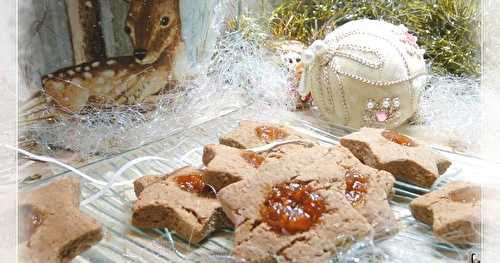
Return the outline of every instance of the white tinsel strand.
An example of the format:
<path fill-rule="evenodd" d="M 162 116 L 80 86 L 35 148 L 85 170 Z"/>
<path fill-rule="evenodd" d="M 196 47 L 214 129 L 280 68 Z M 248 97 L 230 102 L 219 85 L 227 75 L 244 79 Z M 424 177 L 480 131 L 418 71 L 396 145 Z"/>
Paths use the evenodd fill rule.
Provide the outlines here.
<path fill-rule="evenodd" d="M 424 92 L 418 115 L 423 130 L 426 130 L 426 137 L 443 138 L 447 138 L 449 146 L 455 147 L 459 150 L 464 150 L 477 147 L 480 139 L 481 121 L 480 86 L 479 79 L 451 76 L 453 75 L 443 76 L 434 75 L 431 78 L 428 86 Z"/>
<path fill-rule="evenodd" d="M 71 117 L 64 117 L 58 120 L 55 124 L 39 123 L 30 127 L 29 134 L 41 144 L 43 149 L 49 149 L 54 146 L 71 150 L 82 154 L 109 153 L 115 153 L 166 137 L 174 132 L 184 129 L 194 124 L 217 116 L 226 111 L 242 107 L 251 103 L 260 103 L 274 109 L 285 109 L 292 104 L 286 88 L 289 86 L 285 69 L 280 66 L 267 54 L 267 50 L 246 39 L 238 32 L 226 33 L 218 42 L 212 59 L 207 67 L 209 70 L 199 75 L 193 80 L 180 83 L 181 88 L 160 100 L 153 111 L 149 112 L 142 111 L 137 107 L 118 107 L 114 109 L 97 110 L 80 117 L 78 121 Z"/>

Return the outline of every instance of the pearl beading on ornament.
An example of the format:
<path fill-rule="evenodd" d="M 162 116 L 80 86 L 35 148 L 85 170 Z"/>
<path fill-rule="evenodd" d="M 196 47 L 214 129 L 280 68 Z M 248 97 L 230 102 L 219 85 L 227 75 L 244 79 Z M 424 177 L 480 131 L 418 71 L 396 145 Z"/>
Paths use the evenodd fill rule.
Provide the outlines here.
<path fill-rule="evenodd" d="M 352 44 L 344 44 L 342 45 L 338 45 L 331 49 L 327 49 L 326 55 L 322 56 L 321 55 L 323 62 L 319 64 L 328 64 L 330 69 L 335 73 L 339 86 L 340 92 L 342 99 L 342 104 L 345 113 L 344 118 L 344 124 L 347 124 L 350 120 L 348 107 L 341 75 L 360 81 L 369 85 L 382 87 L 394 85 L 405 82 L 406 82 L 418 76 L 410 76 L 403 79 L 391 81 L 372 81 L 358 75 L 343 71 L 334 61 L 336 55 L 339 56 L 346 57 L 368 67 L 376 69 L 382 68 L 384 64 L 384 59 L 382 55 L 375 50 L 363 46 Z M 317 56 L 326 52 L 321 47 L 324 42 L 315 42 L 314 48 L 305 50 L 304 54 L 309 54 L 307 59 L 303 58 L 304 63 L 311 64 Z M 370 52 L 377 57 L 378 61 L 374 63 L 372 63 L 365 59 L 340 51 L 341 48 L 345 50 Z M 348 36 L 356 34 L 365 34 L 384 39 L 389 43 L 392 43 L 386 39 L 379 36 L 364 32 L 358 31 L 354 31 L 341 35 L 342 37 L 328 39 L 329 41 L 341 39 Z M 318 83 L 324 82 L 330 87 L 328 72 L 323 69 L 322 76 L 323 81 L 318 80 Z M 329 94 L 329 103 L 335 112 L 334 96 L 331 93 L 331 89 L 327 89 Z M 405 64 L 406 69 L 409 75 L 409 68 L 401 52 L 398 51 Z M 394 116 L 399 116 L 399 114 L 390 114 L 387 119 L 392 120 Z M 321 91 L 320 97 L 323 99 L 325 98 Z M 321 54 L 318 54 L 320 50 Z"/>
<path fill-rule="evenodd" d="M 345 113 L 344 116 L 344 125 L 347 125 L 350 119 L 346 97 L 342 79 L 338 73 L 336 73 L 335 76 L 339 85 L 339 91 L 341 96 L 342 104 Z M 323 83 L 331 87 L 329 75 L 328 70 L 336 71 L 332 70 L 337 67 L 333 59 L 332 59 L 327 62 L 327 66 L 323 67 L 323 71 L 322 74 L 318 75 L 317 83 Z M 329 105 L 333 107 L 332 111 L 335 111 L 335 105 L 333 92 L 331 89 L 327 89 L 329 101 Z M 325 98 L 322 89 L 320 89 L 320 98 L 323 99 Z"/>
<path fill-rule="evenodd" d="M 425 54 L 425 50 L 420 48 L 417 43 L 418 39 L 418 38 L 410 33 L 409 32 L 407 27 L 403 25 L 399 25 L 396 32 L 393 29 L 393 33 L 402 35 L 401 36 L 400 41 L 408 45 L 407 50 L 408 54 L 413 55 L 411 56 L 417 55 L 421 57 Z"/>
<path fill-rule="evenodd" d="M 395 108 L 399 108 L 400 106 L 400 101 L 399 97 L 395 97 L 397 98 L 393 98 L 392 102 Z"/>
<path fill-rule="evenodd" d="M 369 84 L 377 86 L 387 86 L 396 84 L 404 82 L 412 79 L 418 76 L 418 74 L 413 76 L 410 74 L 410 70 L 408 66 L 407 62 L 399 48 L 394 45 L 391 40 L 386 38 L 369 32 L 354 30 L 355 31 L 348 32 L 339 36 L 333 39 L 337 42 L 349 36 L 356 35 L 365 35 L 381 39 L 390 44 L 399 54 L 405 65 L 406 72 L 408 77 L 398 80 L 388 81 L 386 82 L 369 80 L 360 76 L 355 75 L 344 72 L 343 76 L 344 75 L 363 82 Z"/>
<path fill-rule="evenodd" d="M 332 93 L 331 89 L 327 89 L 328 96 L 324 96 L 327 95 L 323 93 L 324 89 L 320 89 L 319 91 L 319 95 L 317 99 L 318 100 L 323 100 L 328 99 L 328 104 L 331 108 L 332 106 L 332 111 L 335 111 L 336 108 L 336 104 L 334 100 L 334 97 Z M 321 85 L 325 85 L 329 86 L 331 85 L 330 80 L 326 71 L 328 70 L 326 66 L 325 68 L 324 66 L 322 74 L 320 74 L 316 75 L 317 79 L 317 83 Z M 327 76 L 325 77 L 322 76 Z"/>
<path fill-rule="evenodd" d="M 395 85 L 406 82 L 408 82 L 423 75 L 425 75 L 425 71 L 414 73 L 416 74 L 412 75 L 409 68 L 408 63 L 404 56 L 402 52 L 399 48 L 395 46 L 391 40 L 381 36 L 369 32 L 354 30 L 353 31 L 345 33 L 336 37 L 330 37 L 329 41 L 339 42 L 341 40 L 349 36 L 356 35 L 365 35 L 381 39 L 385 41 L 391 45 L 399 54 L 405 66 L 407 77 L 401 79 L 389 81 L 376 81 L 365 78 L 355 74 L 349 73 L 340 69 L 338 66 L 335 70 L 336 73 L 359 81 L 366 84 L 378 87 L 385 87 Z M 337 50 L 336 49 L 328 51 L 328 57 L 333 58 L 336 54 Z M 411 91 L 411 85 L 408 85 L 409 90 L 411 97 L 411 99 L 413 102 L 415 94 Z M 403 24 L 400 34 L 404 34 L 409 31 L 407 29 Z M 369 63 L 365 63 L 364 66 L 370 66 Z"/>
<path fill-rule="evenodd" d="M 376 51 L 362 46 L 350 44 L 344 44 L 342 45 L 338 45 L 333 48 L 327 49 L 327 54 L 325 59 L 332 59 L 335 55 L 345 57 L 353 60 L 371 68 L 379 68 L 379 63 L 381 63 L 380 67 L 383 67 L 384 60 L 383 56 Z M 370 80 L 355 74 L 349 73 L 340 69 L 340 67 L 336 67 L 335 71 L 340 74 L 373 86 L 389 86 L 398 84 L 409 81 L 425 74 L 425 72 L 419 72 L 413 75 L 410 74 L 410 70 L 406 60 L 401 52 L 397 47 L 393 46 L 394 49 L 397 50 L 401 58 L 404 62 L 407 73 L 407 77 L 401 79 L 389 81 L 378 81 Z M 370 52 L 375 54 L 379 58 L 381 62 L 372 63 L 362 58 L 339 51 L 339 48 L 344 48 L 345 50 Z M 329 42 L 333 41 L 336 42 L 346 37 L 357 34 L 366 35 L 382 39 L 393 45 L 389 39 L 367 32 L 359 31 L 355 30 L 336 37 L 331 36 L 328 41 Z M 319 49 L 316 44 L 314 49 L 308 48 L 303 55 L 303 60 L 305 64 L 311 64 L 319 54 L 315 53 Z"/>
<path fill-rule="evenodd" d="M 341 44 L 336 47 L 335 50 L 332 50 L 331 53 L 334 57 L 335 55 L 340 56 L 347 58 L 374 69 L 379 69 L 383 68 L 384 64 L 384 59 L 382 55 L 377 51 L 373 49 L 363 46 L 352 44 Z M 377 58 L 377 62 L 372 62 L 364 58 L 348 53 L 344 52 L 340 49 L 344 49 L 348 51 L 359 51 L 373 54 Z"/>
<path fill-rule="evenodd" d="M 390 29 L 393 34 L 383 35 L 361 28 L 340 34 L 329 33 L 323 42 L 317 42 L 304 52 L 303 62 L 306 66 L 306 72 L 317 72 L 316 86 L 312 86 L 317 94 L 318 105 L 322 105 L 327 113 L 335 113 L 340 102 L 344 109 L 343 114 L 344 124 L 349 125 L 350 117 L 349 103 L 347 103 L 344 83 L 345 77 L 355 80 L 373 87 L 389 87 L 397 84 L 403 88 L 407 88 L 410 99 L 409 108 L 413 104 L 418 93 L 413 87 L 416 80 L 426 75 L 425 67 L 417 67 L 413 73 L 410 69 L 409 62 L 415 64 L 414 60 L 407 60 L 408 56 L 418 56 L 418 59 L 423 59 L 424 50 L 418 47 L 417 38 L 408 32 L 408 30 L 403 24 L 395 29 Z M 338 60 L 341 56 L 359 64 L 375 70 L 383 70 L 387 59 L 376 49 L 357 44 L 354 40 L 350 44 L 341 43 L 344 39 L 354 35 L 369 36 L 387 43 L 401 58 L 401 65 L 403 70 L 401 78 L 392 80 L 372 80 L 356 73 L 349 72 L 339 66 L 345 64 L 342 60 Z M 389 123 L 398 123 L 401 113 L 401 102 L 398 96 L 394 98 L 386 98 L 378 103 L 374 99 L 366 105 L 366 109 L 361 118 L 362 122 L 368 123 L 372 126 L 378 126 Z M 372 55 L 366 58 L 362 57 L 358 53 L 368 53 Z M 330 84 L 330 77 L 336 77 L 336 83 Z M 324 43 L 328 45 L 323 49 Z"/>
<path fill-rule="evenodd" d="M 373 127 L 382 127 L 386 124 L 398 119 L 400 116 L 400 97 L 384 97 L 380 103 L 376 99 L 372 98 L 367 100 L 366 107 L 363 113 L 363 118 L 364 124 Z"/>

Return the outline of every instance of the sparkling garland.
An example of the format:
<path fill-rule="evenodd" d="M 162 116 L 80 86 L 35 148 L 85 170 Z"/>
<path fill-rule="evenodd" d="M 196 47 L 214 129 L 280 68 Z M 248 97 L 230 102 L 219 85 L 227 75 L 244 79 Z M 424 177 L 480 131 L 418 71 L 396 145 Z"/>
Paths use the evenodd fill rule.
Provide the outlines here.
<path fill-rule="evenodd" d="M 208 70 L 199 74 L 195 79 L 180 83 L 180 88 L 173 93 L 166 95 L 160 100 L 153 111 L 147 112 L 138 110 L 133 107 L 120 107 L 107 110 L 95 110 L 84 116 L 69 116 L 61 118 L 52 123 L 39 122 L 24 129 L 25 135 L 35 140 L 40 146 L 42 153 L 49 154 L 53 147 L 68 149 L 84 155 L 116 153 L 157 140 L 202 121 L 214 118 L 226 112 L 243 107 L 253 102 L 262 104 L 267 107 L 286 110 L 293 104 L 285 87 L 289 85 L 286 70 L 275 62 L 268 54 L 266 50 L 245 39 L 240 32 L 224 33 L 219 40 L 212 58 L 207 66 L 202 66 Z"/>

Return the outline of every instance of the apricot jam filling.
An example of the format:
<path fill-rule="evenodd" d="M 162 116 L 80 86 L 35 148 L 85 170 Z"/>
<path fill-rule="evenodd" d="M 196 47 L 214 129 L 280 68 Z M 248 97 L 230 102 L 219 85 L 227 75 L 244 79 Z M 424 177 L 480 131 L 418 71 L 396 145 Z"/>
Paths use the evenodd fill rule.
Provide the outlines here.
<path fill-rule="evenodd" d="M 282 139 L 286 137 L 287 136 L 286 132 L 279 128 L 268 126 L 260 126 L 255 129 L 255 130 L 258 137 L 265 140 L 266 141 L 272 141 Z"/>
<path fill-rule="evenodd" d="M 325 201 L 322 196 L 315 192 L 311 187 L 300 182 L 290 182 L 276 185 L 272 188 L 261 208 L 260 212 L 264 222 L 268 224 L 275 232 L 283 234 L 292 234 L 309 230 L 315 224 L 319 222 L 322 215 L 326 210 Z"/>
<path fill-rule="evenodd" d="M 187 192 L 190 192 L 195 193 L 209 197 L 215 197 L 215 194 L 213 190 L 209 185 L 205 184 L 202 178 L 201 174 L 195 173 L 190 173 L 192 174 L 182 175 L 175 177 L 175 180 L 179 187 L 183 190 Z"/>
<path fill-rule="evenodd" d="M 246 151 L 241 153 L 241 157 L 247 162 L 256 168 L 259 168 L 265 159 L 264 157 L 256 153 L 248 151 Z"/>
<path fill-rule="evenodd" d="M 416 144 L 413 140 L 406 136 L 394 131 L 388 130 L 386 130 L 382 132 L 382 136 L 388 140 L 392 142 L 396 143 L 400 145 L 411 147 L 416 146 Z"/>
<path fill-rule="evenodd" d="M 353 205 L 358 205 L 363 203 L 366 197 L 368 189 L 368 177 L 362 175 L 356 170 L 350 170 L 346 173 L 345 180 L 346 184 L 345 195 L 346 199 Z"/>

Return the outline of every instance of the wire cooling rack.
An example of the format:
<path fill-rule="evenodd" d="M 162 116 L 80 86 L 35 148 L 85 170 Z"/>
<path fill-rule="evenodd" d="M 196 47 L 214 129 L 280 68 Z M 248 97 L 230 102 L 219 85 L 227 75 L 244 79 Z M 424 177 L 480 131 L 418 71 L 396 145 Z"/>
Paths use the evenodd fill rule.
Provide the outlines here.
<path fill-rule="evenodd" d="M 231 229 L 214 234 L 199 246 L 193 246 L 167 229 L 142 230 L 131 225 L 131 209 L 135 196 L 132 184 L 119 187 L 115 187 L 95 201 L 81 207 L 81 209 L 102 223 L 104 227 L 104 237 L 102 241 L 76 258 L 73 262 L 222 262 L 230 259 L 233 245 L 233 235 Z M 236 127 L 240 119 L 259 119 L 247 111 L 239 110 L 172 134 L 166 138 L 120 154 L 93 162 L 78 168 L 85 174 L 101 180 L 111 180 L 110 176 L 128 161 L 145 156 L 159 156 L 168 160 L 162 161 L 155 160 L 138 164 L 121 175 L 122 178 L 114 178 L 115 181 L 132 180 L 144 175 L 162 175 L 187 165 L 200 166 L 203 145 L 218 142 L 218 137 Z M 332 262 L 463 262 L 472 251 L 477 254 L 481 251 L 478 245 L 469 247 L 457 247 L 440 242 L 432 234 L 431 228 L 414 220 L 408 209 L 408 202 L 430 190 L 397 181 L 395 186 L 396 194 L 391 202 L 391 207 L 399 220 L 401 229 L 398 234 L 384 240 L 359 242 L 349 250 L 341 252 Z M 338 145 L 339 137 L 352 131 L 346 128 L 327 126 L 319 122 L 308 121 L 302 116 L 284 114 L 279 116 L 280 121 L 295 129 L 307 133 L 326 145 Z M 442 152 L 454 162 L 449 169 L 436 183 L 432 188 L 438 188 L 451 180 L 478 178 L 475 174 L 482 167 L 489 164 L 479 159 L 447 152 Z M 52 177 L 21 184 L 22 191 L 50 182 L 58 177 L 74 175 L 70 172 L 64 171 Z M 82 200 L 98 192 L 101 188 L 82 180 L 81 186 Z M 263 118 L 266 120 L 277 121 L 277 119 Z M 266 116 L 277 116 L 272 113 Z"/>

